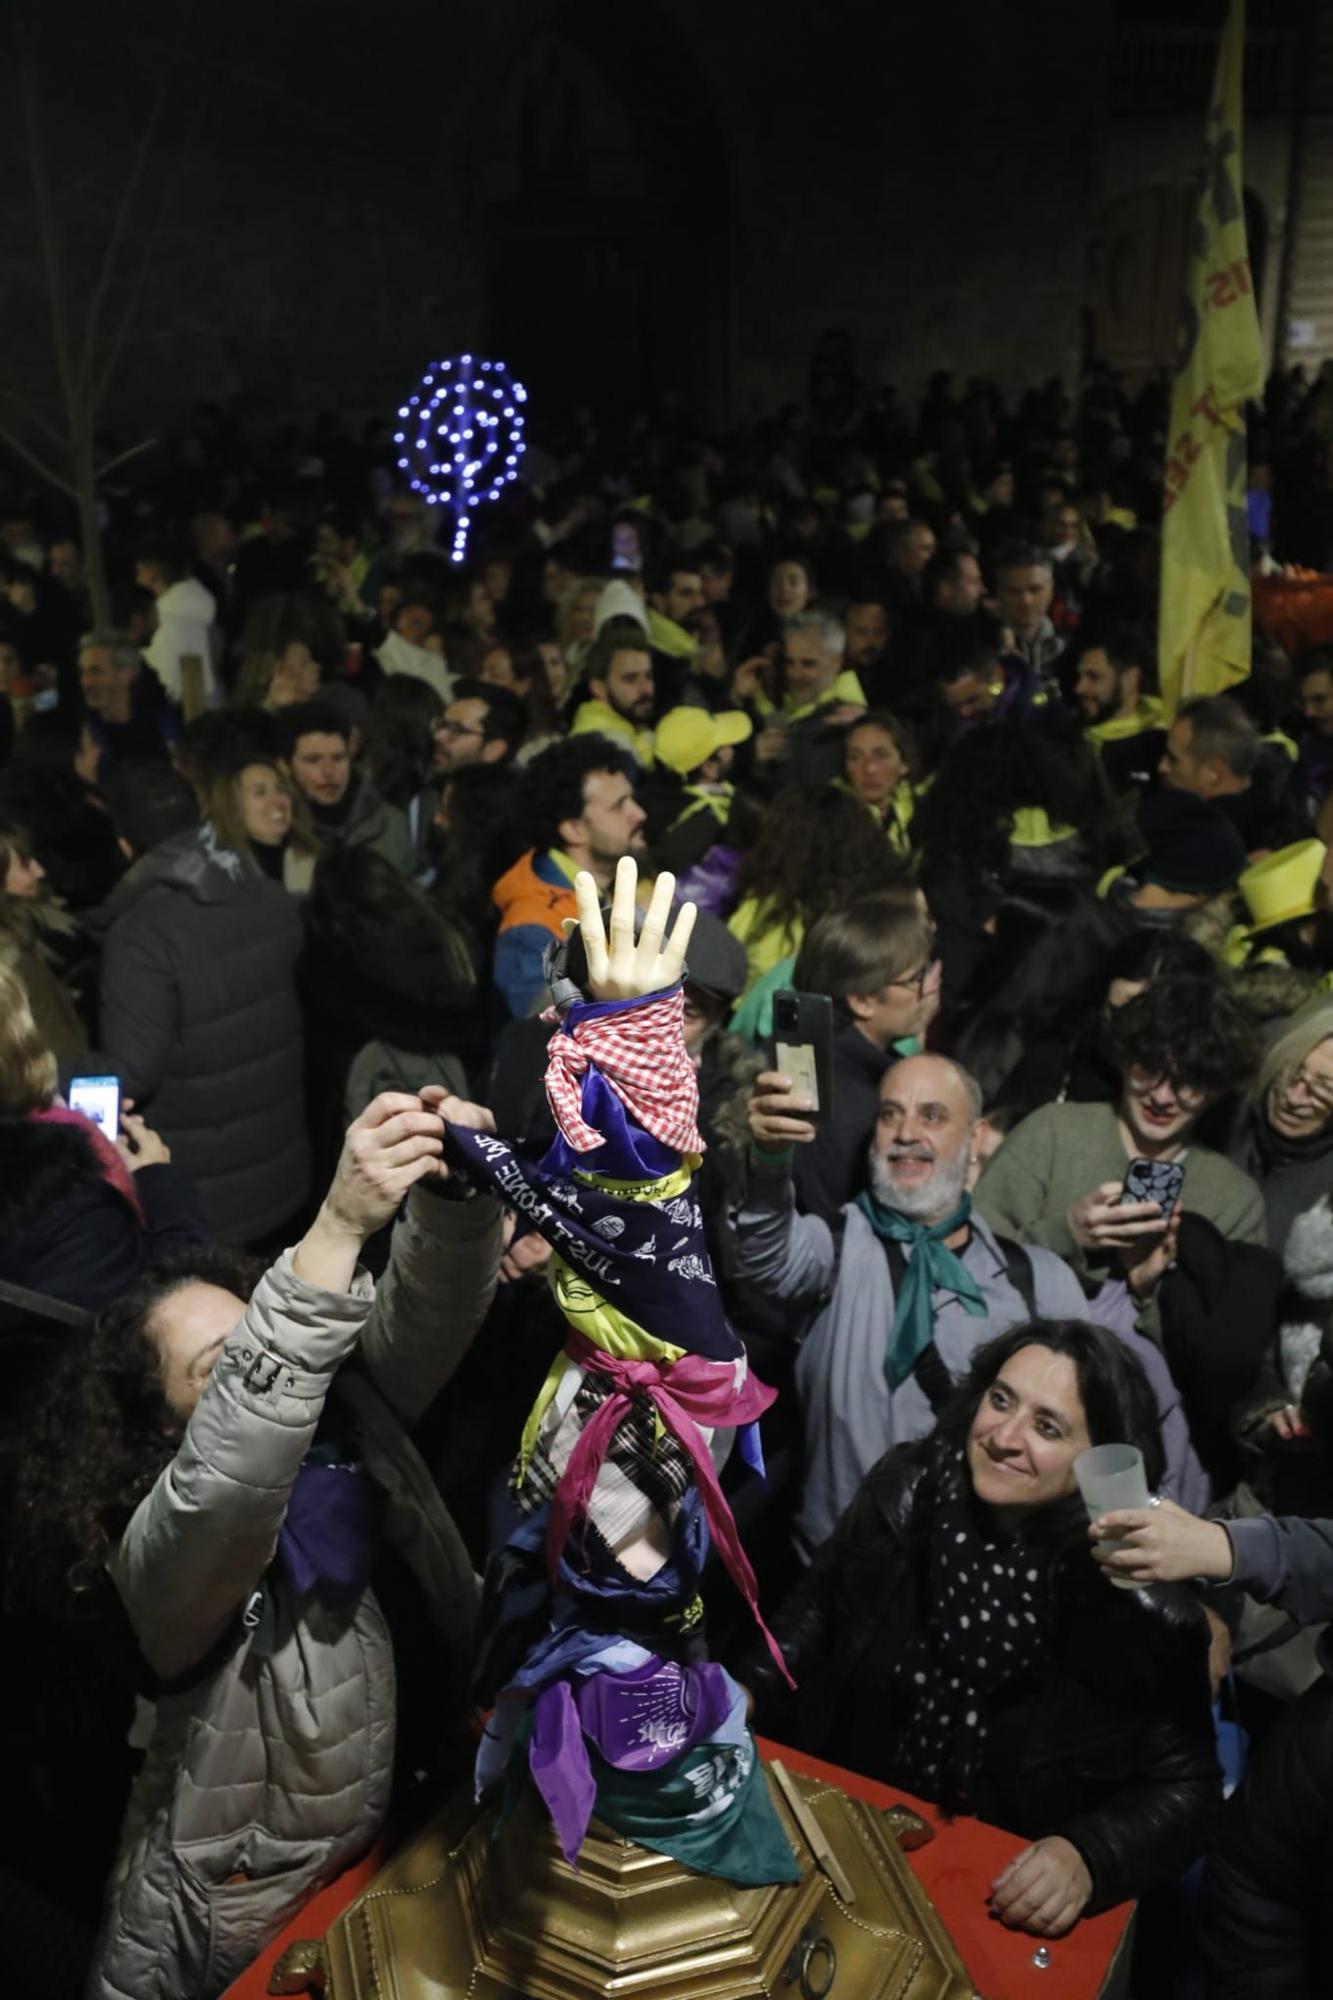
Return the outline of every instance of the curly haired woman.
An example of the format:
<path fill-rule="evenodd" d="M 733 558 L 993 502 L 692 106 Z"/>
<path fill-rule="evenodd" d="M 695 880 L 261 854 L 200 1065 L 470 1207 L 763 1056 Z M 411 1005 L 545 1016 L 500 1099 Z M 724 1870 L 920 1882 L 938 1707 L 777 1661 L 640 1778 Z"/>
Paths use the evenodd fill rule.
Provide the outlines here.
<path fill-rule="evenodd" d="M 498 1205 L 485 1196 L 454 1202 L 440 1186 L 443 1121 L 485 1127 L 490 1115 L 439 1093 L 381 1095 L 352 1127 L 328 1196 L 306 1235 L 251 1286 L 250 1275 L 208 1253 L 146 1276 L 71 1354 L 29 1428 L 14 1515 L 16 1583 L 37 1611 L 84 1626 L 85 1645 L 119 1606 L 128 1618 L 155 1704 L 152 1734 L 122 1833 L 90 1995 L 102 2000 L 215 2000 L 309 1897 L 373 1843 L 394 1800 L 439 1759 L 460 1714 L 477 1588 L 470 1561 L 407 1432 L 457 1364 L 489 1302 L 501 1251 Z M 358 1263 L 363 1244 L 408 1199 L 378 1298 Z"/>

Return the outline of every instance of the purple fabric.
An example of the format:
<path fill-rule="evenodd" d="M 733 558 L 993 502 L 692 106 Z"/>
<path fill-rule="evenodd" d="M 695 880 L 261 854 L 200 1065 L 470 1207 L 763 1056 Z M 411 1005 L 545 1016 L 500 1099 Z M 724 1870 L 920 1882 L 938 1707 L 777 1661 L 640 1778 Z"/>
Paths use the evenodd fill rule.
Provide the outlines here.
<path fill-rule="evenodd" d="M 706 1662 L 686 1667 L 656 1656 L 632 1673 L 596 1673 L 579 1682 L 575 1700 L 582 1727 L 605 1761 L 618 1769 L 633 1772 L 655 1771 L 676 1758 L 686 1749 L 716 1736 L 730 1713 L 735 1699 L 734 1686 L 718 1663 Z"/>
<path fill-rule="evenodd" d="M 567 1863 L 573 1868 L 592 1813 L 596 1789 L 571 1688 L 567 1680 L 559 1680 L 544 1688 L 534 1704 L 533 1728 L 529 1746 L 529 1769 L 549 1812 Z"/>
<path fill-rule="evenodd" d="M 329 1603 L 353 1602 L 369 1583 L 376 1547 L 377 1493 L 366 1473 L 348 1465 L 306 1460 L 293 1485 L 277 1546 L 277 1556 L 294 1591 L 301 1596 L 317 1589 Z"/>
<path fill-rule="evenodd" d="M 744 856 L 740 849 L 718 842 L 708 849 L 703 857 L 680 875 L 677 882 L 676 899 L 693 901 L 700 910 L 724 920 L 733 912 L 738 899 L 739 882 Z"/>
<path fill-rule="evenodd" d="M 657 1772 L 699 1744 L 717 1739 L 739 1697 L 724 1668 L 711 1661 L 685 1667 L 654 1655 L 641 1668 L 625 1673 L 594 1673 L 579 1680 L 575 1689 L 563 1678 L 547 1685 L 535 1699 L 528 1755 L 530 1773 L 549 1811 L 566 1861 L 573 1868 L 595 1806 L 596 1786 L 588 1755 L 588 1740 L 607 1763 L 620 1770 L 636 1773 Z"/>

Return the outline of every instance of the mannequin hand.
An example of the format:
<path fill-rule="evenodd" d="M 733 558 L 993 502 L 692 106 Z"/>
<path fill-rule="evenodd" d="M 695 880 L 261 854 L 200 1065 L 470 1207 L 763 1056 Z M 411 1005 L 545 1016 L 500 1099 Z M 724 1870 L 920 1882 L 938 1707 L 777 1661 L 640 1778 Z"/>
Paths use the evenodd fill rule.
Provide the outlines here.
<path fill-rule="evenodd" d="M 618 862 L 611 906 L 609 944 L 603 925 L 598 888 L 594 878 L 584 870 L 576 876 L 574 889 L 588 965 L 588 990 L 595 999 L 634 998 L 673 987 L 679 982 L 697 912 L 694 903 L 682 904 L 669 940 L 663 939 L 675 889 L 675 876 L 666 871 L 658 876 L 637 943 L 633 934 L 638 874 L 636 861 L 627 855 Z"/>
<path fill-rule="evenodd" d="M 1061 1936 L 1073 1926 L 1092 1896 L 1092 1880 L 1087 1867 L 1076 1847 L 1059 1835 L 1044 1837 L 1015 1857 L 992 1883 L 990 1901 L 991 1913 L 1007 1926 L 1043 1936 Z"/>

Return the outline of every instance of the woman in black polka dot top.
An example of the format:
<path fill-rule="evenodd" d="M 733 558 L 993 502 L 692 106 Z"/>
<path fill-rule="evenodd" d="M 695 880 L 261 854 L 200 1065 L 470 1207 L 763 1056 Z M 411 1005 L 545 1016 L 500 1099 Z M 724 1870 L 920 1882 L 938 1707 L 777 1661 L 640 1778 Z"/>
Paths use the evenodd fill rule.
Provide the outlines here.
<path fill-rule="evenodd" d="M 1079 1918 L 1176 1878 L 1201 1850 L 1222 1790 L 1211 1725 L 1207 1627 L 1197 1598 L 1185 1585 L 1117 1590 L 1094 1562 L 1072 1461 L 1093 1443 L 1128 1442 L 1142 1450 L 1150 1485 L 1162 1477 L 1162 1447 L 1152 1394 L 1135 1358 L 1106 1330 L 1078 1321 L 1032 1321 L 985 1345 L 930 1437 L 892 1449 L 871 1472 L 774 1625 L 799 1687 L 791 1697 L 758 1655 L 741 1668 L 766 1732 L 940 1805 L 1011 1829 L 1033 1842 L 992 1885 L 992 1909 L 1002 1920 L 1042 1935 L 1058 1935 Z"/>

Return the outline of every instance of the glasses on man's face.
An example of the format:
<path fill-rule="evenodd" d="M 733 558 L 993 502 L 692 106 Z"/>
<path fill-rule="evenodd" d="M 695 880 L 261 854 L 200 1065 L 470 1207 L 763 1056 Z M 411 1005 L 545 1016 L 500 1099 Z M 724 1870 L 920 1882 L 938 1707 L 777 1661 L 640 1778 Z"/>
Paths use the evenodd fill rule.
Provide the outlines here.
<path fill-rule="evenodd" d="M 1333 1076 L 1311 1073 L 1303 1063 L 1287 1080 L 1285 1088 L 1288 1094 L 1299 1085 L 1320 1109 L 1333 1111 Z"/>
<path fill-rule="evenodd" d="M 939 963 L 938 956 L 932 956 L 921 965 L 917 971 L 905 974 L 888 982 L 890 987 L 914 992 L 919 1000 L 923 998 L 931 973 Z"/>
<path fill-rule="evenodd" d="M 484 735 L 484 731 L 481 727 L 464 725 L 455 721 L 443 721 L 436 726 L 435 734 L 453 738 L 476 735 L 480 736 Z"/>

